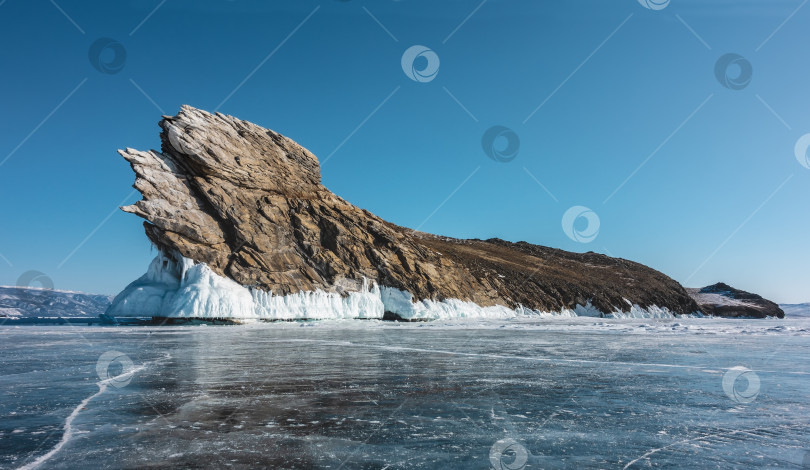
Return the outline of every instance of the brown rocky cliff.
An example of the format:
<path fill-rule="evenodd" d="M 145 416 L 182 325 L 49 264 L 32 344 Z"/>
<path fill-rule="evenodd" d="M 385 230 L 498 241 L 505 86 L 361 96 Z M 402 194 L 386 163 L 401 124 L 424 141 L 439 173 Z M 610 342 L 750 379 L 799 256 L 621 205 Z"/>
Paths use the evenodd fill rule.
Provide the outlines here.
<path fill-rule="evenodd" d="M 665 307 L 678 315 L 698 311 L 697 305 L 678 282 L 642 264 L 592 253 L 579 254 L 525 243 L 512 243 L 500 240 L 461 240 L 427 234 L 394 225 L 341 199 L 321 185 L 319 161 L 313 154 L 290 139 L 249 122 L 184 106 L 176 117 L 166 117 L 160 122 L 162 150 L 145 152 L 129 149 L 118 152 L 130 163 L 137 176 L 135 185 L 144 199 L 122 209 L 143 217 L 148 238 L 167 254 L 175 250 L 186 257 L 209 265 L 214 271 L 243 285 L 283 294 L 319 289 L 343 293 L 359 290 L 363 277 L 413 293 L 415 298 L 441 300 L 451 298 L 476 302 L 481 306 L 504 305 L 513 308 L 519 305 L 541 311 L 557 311 L 590 302 L 601 311 L 628 310 L 632 305 Z"/>

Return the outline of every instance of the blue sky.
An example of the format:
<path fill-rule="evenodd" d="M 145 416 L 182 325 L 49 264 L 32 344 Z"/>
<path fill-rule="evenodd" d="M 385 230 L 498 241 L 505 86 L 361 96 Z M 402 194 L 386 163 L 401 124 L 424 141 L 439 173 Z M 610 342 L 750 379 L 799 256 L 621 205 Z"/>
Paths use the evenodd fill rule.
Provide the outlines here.
<path fill-rule="evenodd" d="M 47 273 L 56 288 L 114 294 L 144 272 L 153 254 L 139 218 L 114 209 L 140 198 L 131 192 L 134 176 L 116 148 L 159 148 L 157 120 L 185 104 L 238 116 L 286 134 L 321 158 L 324 184 L 340 196 L 397 224 L 456 237 L 519 240 L 576 251 L 598 251 L 648 264 L 690 287 L 722 281 L 785 303 L 810 300 L 810 217 L 810 164 L 793 147 L 810 129 L 810 65 L 800 48 L 810 43 L 810 9 L 800 0 L 673 0 L 662 9 L 647 8 L 637 0 L 546 2 L 531 0 L 363 1 L 156 0 L 108 2 L 68 0 L 0 0 L 1 125 L 0 144 L 0 284 L 12 285 L 29 269 Z M 438 56 L 438 74 L 423 81 L 411 80 L 401 64 L 403 53 L 416 44 Z M 481 140 L 493 125 L 508 129 L 519 139 L 517 154 L 502 154 L 509 140 L 503 133 L 490 147 L 502 152 L 490 159 Z M 91 45 L 107 37 L 127 53 L 125 58 L 109 47 L 93 57 Z M 562 216 L 576 205 L 591 210 L 591 227 L 579 209 L 565 230 Z M 723 84 L 715 72 L 719 58 L 730 52 L 739 55 L 720 71 Z M 429 64 L 424 55 L 413 62 L 417 72 Z"/>

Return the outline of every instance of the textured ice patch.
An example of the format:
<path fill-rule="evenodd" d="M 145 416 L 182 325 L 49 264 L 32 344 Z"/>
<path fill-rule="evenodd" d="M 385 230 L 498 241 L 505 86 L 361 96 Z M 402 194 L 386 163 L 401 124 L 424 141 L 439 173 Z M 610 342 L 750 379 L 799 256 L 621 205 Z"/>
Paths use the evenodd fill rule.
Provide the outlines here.
<path fill-rule="evenodd" d="M 605 317 L 612 318 L 674 318 L 675 316 L 670 310 L 664 307 L 652 306 L 645 308 L 643 308 L 635 304 L 631 306 L 629 311 L 624 312 L 617 310 L 609 314 L 604 315 Z"/>
<path fill-rule="evenodd" d="M 262 319 L 382 319 L 384 312 L 384 308 L 380 295 L 380 289 L 375 282 L 371 287 L 365 280 L 360 292 L 353 292 L 344 297 L 337 293 L 328 293 L 321 290 L 306 292 L 301 292 L 284 296 L 273 295 L 272 293 L 259 290 L 252 291 L 255 309 L 255 317 Z"/>
<path fill-rule="evenodd" d="M 427 319 L 464 318 L 509 318 L 521 315 L 530 315 L 536 311 L 520 307 L 514 310 L 503 306 L 493 306 L 483 307 L 471 302 L 454 299 L 448 299 L 440 301 L 428 300 L 420 300 L 414 301 L 411 293 L 390 287 L 381 287 L 381 297 L 385 310 L 396 314 L 405 319 L 412 320 Z"/>

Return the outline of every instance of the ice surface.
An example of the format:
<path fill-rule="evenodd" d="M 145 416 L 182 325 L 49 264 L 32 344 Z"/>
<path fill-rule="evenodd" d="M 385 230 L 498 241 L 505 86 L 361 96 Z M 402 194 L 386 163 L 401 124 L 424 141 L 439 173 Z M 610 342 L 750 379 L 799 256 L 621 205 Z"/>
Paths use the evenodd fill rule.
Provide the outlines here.
<path fill-rule="evenodd" d="M 145 364 L 125 371 L 119 375 L 100 380 L 96 383 L 98 391 L 83 400 L 76 406 L 65 420 L 61 439 L 51 450 L 19 468 L 18 470 L 33 470 L 38 468 L 54 456 L 70 441 L 74 438 L 76 432 L 73 426 L 73 423 L 81 411 L 86 409 L 86 407 L 92 400 L 106 392 L 109 385 L 117 380 L 130 377 L 146 368 Z"/>
<path fill-rule="evenodd" d="M 517 453 L 526 457 L 525 469 L 758 468 L 801 468 L 810 450 L 810 394 L 810 318 L 763 319 L 615 319 L 580 317 L 519 317 L 508 319 L 470 318 L 411 323 L 351 320 L 263 323 L 239 326 L 129 327 L 0 327 L 3 392 L 0 397 L 0 468 L 16 468 L 37 462 L 40 469 L 103 468 L 164 468 L 407 469 L 440 468 L 445 470 L 488 469 L 499 442 L 515 442 L 512 455 L 494 455 L 507 469 Z M 98 360 L 109 350 L 120 351 L 133 361 L 131 381 L 124 386 L 99 388 Z M 760 389 L 751 403 L 737 401 L 725 386 L 728 372 L 754 371 Z M 748 385 L 744 378 L 735 386 L 744 391 Z"/>
<path fill-rule="evenodd" d="M 321 290 L 282 295 L 246 287 L 215 273 L 205 263 L 196 263 L 177 254 L 167 255 L 160 253 L 152 262 L 146 274 L 131 284 L 116 297 L 107 313 L 112 316 L 125 317 L 156 317 L 255 320 L 326 319 L 380 319 L 388 311 L 408 320 L 460 318 L 500 318 L 561 316 L 565 317 L 582 316 L 620 318 L 674 318 L 673 313 L 667 309 L 654 306 L 644 308 L 633 304 L 625 313 L 618 308 L 612 313 L 604 314 L 591 305 L 590 300 L 586 305 L 554 312 L 539 311 L 522 307 L 512 309 L 505 306 L 481 306 L 473 302 L 451 299 L 439 301 L 428 299 L 414 299 L 411 293 L 387 286 L 380 286 L 373 282 L 365 281 L 360 290 L 346 295 Z"/>

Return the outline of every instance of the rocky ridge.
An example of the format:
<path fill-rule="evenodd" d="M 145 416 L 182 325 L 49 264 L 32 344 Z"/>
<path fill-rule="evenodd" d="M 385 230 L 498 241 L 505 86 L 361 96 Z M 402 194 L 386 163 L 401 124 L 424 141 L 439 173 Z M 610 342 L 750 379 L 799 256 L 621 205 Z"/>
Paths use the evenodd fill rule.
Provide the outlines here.
<path fill-rule="evenodd" d="M 214 272 L 241 285 L 279 295 L 318 290 L 346 294 L 360 290 L 363 279 L 411 293 L 415 299 L 457 299 L 485 306 L 501 305 L 513 309 L 523 307 L 550 313 L 585 305 L 604 313 L 661 307 L 676 315 L 696 312 L 700 308 L 681 285 L 665 275 L 642 264 L 590 252 L 582 254 L 520 242 L 513 243 L 498 239 L 466 240 L 438 236 L 397 226 L 345 201 L 322 185 L 318 159 L 304 147 L 273 131 L 233 117 L 184 106 L 176 116 L 164 116 L 160 123 L 161 150 L 140 151 L 129 148 L 119 151 L 136 173 L 135 187 L 144 199 L 121 209 L 144 218 L 147 237 L 167 256 L 179 255 L 210 267 Z"/>

